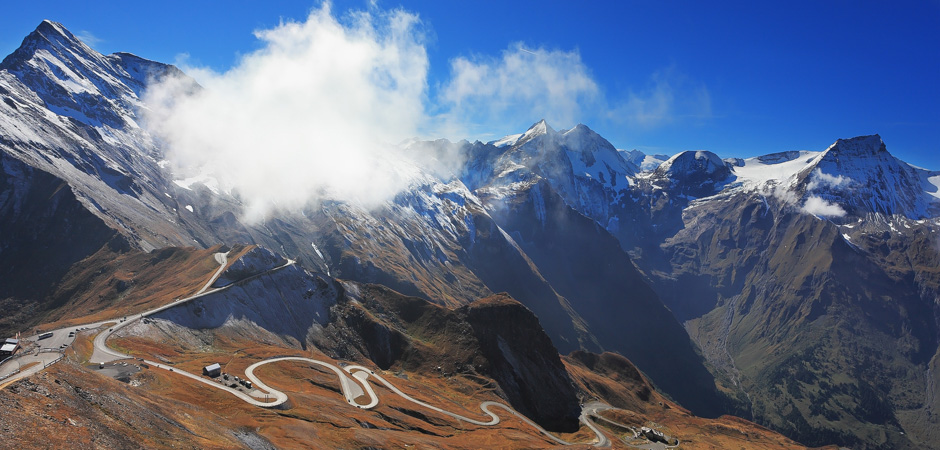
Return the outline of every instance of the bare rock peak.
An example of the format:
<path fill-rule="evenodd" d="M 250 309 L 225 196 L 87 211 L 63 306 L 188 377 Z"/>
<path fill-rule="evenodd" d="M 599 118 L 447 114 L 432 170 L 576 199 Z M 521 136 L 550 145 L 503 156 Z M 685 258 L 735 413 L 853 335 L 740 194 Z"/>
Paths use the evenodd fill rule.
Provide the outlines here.
<path fill-rule="evenodd" d="M 877 154 L 883 152 L 887 153 L 886 147 L 880 135 L 874 134 L 875 135 L 862 136 L 846 139 L 839 139 L 826 151 L 849 156 L 860 156 Z"/>

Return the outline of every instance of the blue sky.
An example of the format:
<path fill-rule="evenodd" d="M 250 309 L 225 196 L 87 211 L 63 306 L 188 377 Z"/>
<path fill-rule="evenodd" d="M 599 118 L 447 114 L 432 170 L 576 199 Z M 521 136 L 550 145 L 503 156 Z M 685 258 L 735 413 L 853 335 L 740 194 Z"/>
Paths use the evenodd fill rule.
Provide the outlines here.
<path fill-rule="evenodd" d="M 940 1 L 880 1 L 752 2 L 664 2 L 642 1 L 593 2 L 379 1 L 379 10 L 401 8 L 420 17 L 417 28 L 427 55 L 425 106 L 431 115 L 445 111 L 462 116 L 464 137 L 489 139 L 520 131 L 545 116 L 556 129 L 586 123 L 618 147 L 670 154 L 687 149 L 708 149 L 722 156 L 747 156 L 792 149 L 822 150 L 836 139 L 879 132 L 894 155 L 914 164 L 940 170 Z M 59 21 L 101 52 L 128 51 L 150 59 L 173 63 L 186 53 L 186 63 L 224 73 L 243 56 L 265 46 L 251 32 L 275 27 L 283 20 L 303 22 L 319 2 L 274 1 L 182 2 L 81 2 L 45 1 L 20 3 L 0 16 L 0 53 L 8 55 L 43 18 Z M 453 61 L 460 59 L 473 69 L 504 70 L 512 57 L 520 57 L 523 64 L 542 64 L 583 84 L 581 90 L 568 86 L 567 97 L 557 101 L 535 102 L 514 92 L 520 85 L 509 84 L 483 95 L 470 86 L 461 96 Z M 374 8 L 364 1 L 335 1 L 332 8 L 342 23 L 345 10 Z M 497 112 L 479 105 L 494 99 L 505 100 Z M 458 96 L 463 108 L 453 108 Z"/>

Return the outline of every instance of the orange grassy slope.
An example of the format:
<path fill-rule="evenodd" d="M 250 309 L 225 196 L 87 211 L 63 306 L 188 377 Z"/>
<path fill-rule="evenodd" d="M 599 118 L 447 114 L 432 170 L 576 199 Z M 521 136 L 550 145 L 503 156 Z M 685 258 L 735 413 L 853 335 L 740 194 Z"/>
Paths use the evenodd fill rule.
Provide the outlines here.
<path fill-rule="evenodd" d="M 43 329 L 52 329 L 113 318 L 145 311 L 196 293 L 210 278 L 219 267 L 213 256 L 217 252 L 230 250 L 229 262 L 234 261 L 248 250 L 251 246 L 239 246 L 229 249 L 216 246 L 208 249 L 184 248 L 173 247 L 155 250 L 149 253 L 137 251 L 116 251 L 106 246 L 92 256 L 73 266 L 56 288 L 52 296 L 54 306 L 41 319 Z"/>

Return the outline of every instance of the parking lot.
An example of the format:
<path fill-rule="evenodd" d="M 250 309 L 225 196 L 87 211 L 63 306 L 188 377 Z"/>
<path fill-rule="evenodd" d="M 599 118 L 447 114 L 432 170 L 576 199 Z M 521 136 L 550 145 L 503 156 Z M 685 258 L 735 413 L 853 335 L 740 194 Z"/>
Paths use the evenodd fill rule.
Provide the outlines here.
<path fill-rule="evenodd" d="M 90 365 L 91 368 L 99 373 L 124 382 L 129 382 L 132 375 L 136 374 L 142 370 L 138 363 L 123 361 L 122 362 L 118 362 Z"/>

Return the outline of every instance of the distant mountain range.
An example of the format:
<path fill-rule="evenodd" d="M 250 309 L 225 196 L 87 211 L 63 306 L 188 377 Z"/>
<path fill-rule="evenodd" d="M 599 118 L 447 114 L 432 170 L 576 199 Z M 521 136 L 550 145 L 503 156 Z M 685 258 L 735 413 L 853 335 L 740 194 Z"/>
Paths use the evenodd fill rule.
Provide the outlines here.
<path fill-rule="evenodd" d="M 258 223 L 244 220 L 245 207 L 238 192 L 227 191 L 206 180 L 183 179 L 169 170 L 161 142 L 140 124 L 146 86 L 169 76 L 185 76 L 177 68 L 124 53 L 102 56 L 55 22 L 44 21 L 0 66 L 0 275 L 1 330 L 8 333 L 42 322 L 50 313 L 70 305 L 55 290 L 69 270 L 104 247 L 145 252 L 164 247 L 258 244 L 330 277 L 384 286 L 462 312 L 478 331 L 486 329 L 465 305 L 503 291 L 530 309 L 558 352 L 614 351 L 630 359 L 660 389 L 699 416 L 730 414 L 750 419 L 807 445 L 839 444 L 856 448 L 939 448 L 940 320 L 940 172 L 915 167 L 892 156 L 879 135 L 838 140 L 826 150 L 777 153 L 745 159 L 722 159 L 709 151 L 686 151 L 670 157 L 619 150 L 584 124 L 558 132 L 543 120 L 521 133 L 491 142 L 412 141 L 401 145 L 404 152 L 443 150 L 467 156 L 463 166 L 451 173 L 421 167 L 408 188 L 375 209 L 341 199 L 321 201 L 296 210 L 278 210 Z"/>

